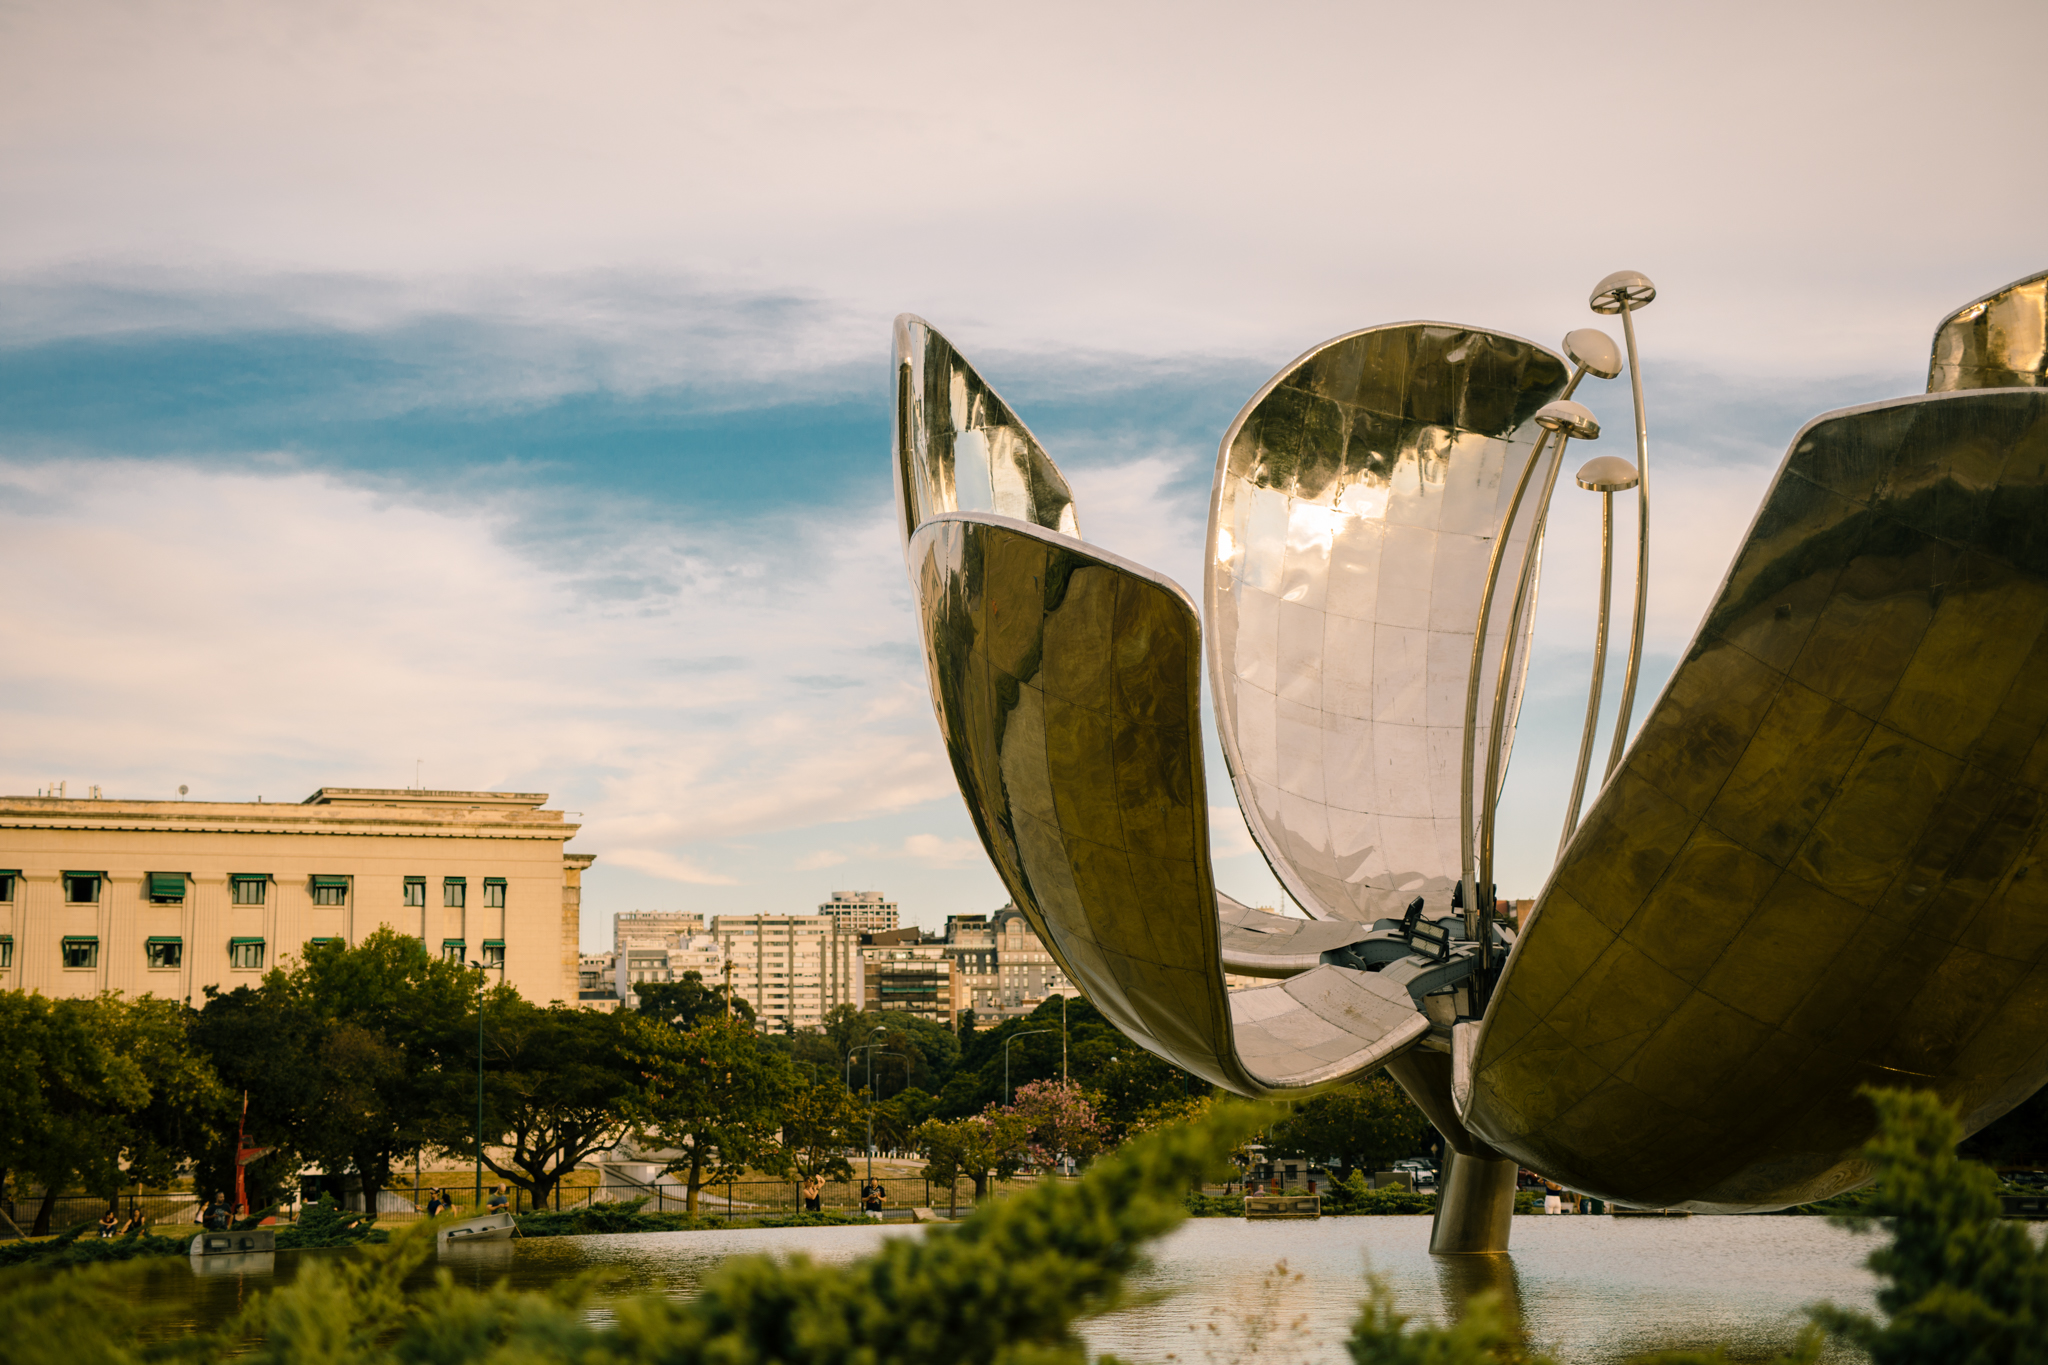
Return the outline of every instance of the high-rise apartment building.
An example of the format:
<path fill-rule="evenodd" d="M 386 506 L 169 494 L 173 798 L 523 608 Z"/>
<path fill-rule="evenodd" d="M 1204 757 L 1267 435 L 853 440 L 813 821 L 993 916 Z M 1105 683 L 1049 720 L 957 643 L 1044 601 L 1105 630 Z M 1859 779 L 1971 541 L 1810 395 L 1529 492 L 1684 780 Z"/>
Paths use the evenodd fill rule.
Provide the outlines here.
<path fill-rule="evenodd" d="M 961 1012 L 971 1010 L 981 1022 L 995 1018 L 1001 1007 L 1001 980 L 997 966 L 995 937 L 987 915 L 949 915 L 946 922 L 946 954 L 951 960 L 952 1008 L 956 1018 Z"/>
<path fill-rule="evenodd" d="M 691 972 L 696 972 L 706 986 L 721 987 L 723 983 L 724 955 L 719 940 L 709 933 L 677 933 L 661 943 L 630 944 L 616 952 L 614 964 L 615 992 L 629 1010 L 639 1007 L 639 987 L 648 983 L 680 982 Z"/>
<path fill-rule="evenodd" d="M 995 948 L 997 974 L 997 1014 L 1027 1013 L 1052 995 L 1077 996 L 1078 992 L 1061 970 L 1022 912 L 1013 904 L 1006 904 L 991 917 L 990 929 Z"/>
<path fill-rule="evenodd" d="M 858 934 L 844 928 L 836 918 L 823 915 L 723 915 L 713 918 L 711 932 L 725 961 L 730 961 L 733 993 L 753 1005 L 759 1026 L 769 1032 L 788 1032 L 822 1027 L 825 1014 L 839 1004 L 860 1005 Z"/>
<path fill-rule="evenodd" d="M 878 891 L 833 891 L 829 900 L 819 905 L 819 913 L 835 920 L 844 929 L 856 935 L 891 931 L 898 928 L 899 910 L 897 903 L 887 899 Z"/>
<path fill-rule="evenodd" d="M 682 938 L 703 934 L 705 927 L 703 916 L 696 912 L 636 911 L 614 914 L 614 953 L 630 947 L 665 946 Z"/>
<path fill-rule="evenodd" d="M 862 1009 L 913 1013 L 953 1028 L 957 1023 L 957 993 L 953 984 L 954 959 L 950 945 L 938 936 L 925 937 L 916 926 L 864 935 L 859 949 L 861 960 Z"/>

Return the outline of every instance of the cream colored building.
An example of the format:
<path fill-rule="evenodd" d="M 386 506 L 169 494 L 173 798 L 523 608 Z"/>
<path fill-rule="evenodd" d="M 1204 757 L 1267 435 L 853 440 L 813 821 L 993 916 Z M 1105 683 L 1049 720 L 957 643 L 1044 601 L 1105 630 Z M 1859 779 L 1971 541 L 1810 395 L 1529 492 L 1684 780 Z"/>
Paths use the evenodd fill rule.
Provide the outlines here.
<path fill-rule="evenodd" d="M 580 827 L 544 807 L 545 794 L 324 788 L 297 804 L 0 797 L 0 987 L 76 997 L 111 989 L 202 1002 L 205 988 L 256 984 L 268 968 L 298 957 L 308 942 L 335 938 L 354 944 L 382 925 L 421 939 L 434 954 L 480 963 L 535 1002 L 578 999 L 580 876 L 595 858 L 564 849 Z"/>
<path fill-rule="evenodd" d="M 856 934 L 867 934 L 897 930 L 899 922 L 899 906 L 879 892 L 834 890 L 828 900 L 818 906 L 818 913 L 836 920 L 842 928 Z"/>
<path fill-rule="evenodd" d="M 825 1014 L 838 1004 L 860 1005 L 858 936 L 827 915 L 723 915 L 713 918 L 711 932 L 725 961 L 730 963 L 733 995 L 752 1004 L 761 1029 L 777 1033 L 822 1027 Z"/>

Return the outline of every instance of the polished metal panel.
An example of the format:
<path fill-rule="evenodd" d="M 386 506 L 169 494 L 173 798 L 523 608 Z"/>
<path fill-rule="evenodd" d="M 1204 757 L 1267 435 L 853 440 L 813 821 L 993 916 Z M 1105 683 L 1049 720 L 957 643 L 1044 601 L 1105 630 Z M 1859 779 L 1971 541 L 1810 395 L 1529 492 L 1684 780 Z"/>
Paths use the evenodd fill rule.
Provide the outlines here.
<path fill-rule="evenodd" d="M 1513 1159 L 1489 1159 L 1468 1155 L 1447 1147 L 1439 1180 L 1439 1196 L 1433 1219 L 1429 1251 L 1436 1255 L 1496 1255 L 1508 1251 L 1519 1168 Z"/>
<path fill-rule="evenodd" d="M 2012 283 L 1957 310 L 1939 325 L 1934 336 L 1927 389 L 1932 392 L 2048 385 L 2048 270 Z"/>
<path fill-rule="evenodd" d="M 1416 894 L 1446 909 L 1460 863 L 1459 767 L 1466 673 L 1487 561 L 1514 483 L 1538 435 L 1529 418 L 1567 382 L 1564 362 L 1542 346 L 1481 328 L 1409 322 L 1355 332 L 1316 347 L 1284 369 L 1245 406 L 1222 439 L 1211 511 L 1205 581 L 1210 673 L 1224 752 L 1250 829 L 1282 885 L 1312 916 L 1369 922 L 1398 914 Z"/>
<path fill-rule="evenodd" d="M 1500 1151 L 1568 1185 L 1630 1204 L 1728 1211 L 1781 1206 L 1829 1196 L 1869 1177 L 1859 1152 L 1874 1122 L 1858 1086 L 1901 1083 L 1936 1089 L 1976 1130 L 2048 1079 L 2048 850 L 2043 845 L 2048 723 L 2048 389 L 1993 389 L 1912 397 L 1824 415 L 1800 431 L 1699 633 L 1544 889 L 1494 995 L 1462 1085 L 1466 1123 Z"/>
<path fill-rule="evenodd" d="M 906 313 L 895 319 L 894 475 L 905 541 L 926 519 L 952 511 L 990 511 L 1076 536 L 1080 534 L 1069 486 L 1030 431 L 941 334 L 921 319 Z"/>
<path fill-rule="evenodd" d="M 1319 963 L 1273 987 L 1224 993 L 1218 907 L 1210 866 L 1199 704 L 1200 630 L 1192 602 L 1176 585 L 1136 564 L 1018 520 L 987 513 L 947 513 L 925 521 L 911 538 L 909 556 L 941 732 L 969 813 L 997 871 L 1064 971 L 1113 1024 L 1138 1044 L 1229 1090 L 1258 1097 L 1301 1094 L 1357 1075 L 1420 1043 L 1430 1026 L 1403 984 L 1362 971 Z"/>

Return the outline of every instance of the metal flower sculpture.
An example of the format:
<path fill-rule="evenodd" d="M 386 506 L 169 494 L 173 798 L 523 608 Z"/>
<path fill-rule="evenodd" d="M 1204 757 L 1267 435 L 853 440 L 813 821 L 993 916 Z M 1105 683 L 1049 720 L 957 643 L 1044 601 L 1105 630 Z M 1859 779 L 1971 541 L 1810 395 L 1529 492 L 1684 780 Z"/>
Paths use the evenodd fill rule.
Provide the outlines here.
<path fill-rule="evenodd" d="M 961 790 L 991 862 L 1073 982 L 1133 1040 L 1227 1089 L 1252 1096 L 1299 1096 L 1385 1066 L 1445 1134 L 1449 1154 L 1431 1247 L 1441 1253 L 1505 1250 L 1517 1164 L 1619 1203 L 1733 1211 L 1820 1199 L 1868 1178 L 1855 1154 L 1873 1123 L 1859 1086 L 1900 1079 L 1936 1088 L 1980 1128 L 2048 1080 L 2048 875 L 2038 876 L 2048 775 L 2048 274 L 2017 283 L 1952 315 L 1937 332 L 1928 394 L 1821 416 L 1799 433 L 1702 627 L 1632 743 L 1627 740 L 1641 658 L 1648 572 L 1649 470 L 1633 313 L 1656 297 L 1647 278 L 1623 271 L 1596 286 L 1590 306 L 1621 318 L 1635 407 L 1636 460 L 1599 456 L 1575 477 L 1607 502 L 1596 668 L 1559 858 L 1531 914 L 1517 927 L 1494 911 L 1493 831 L 1528 655 L 1546 514 L 1569 445 L 1600 433 L 1571 393 L 1585 376 L 1618 376 L 1624 350 L 1593 328 L 1570 333 L 1562 355 L 1499 332 L 1430 322 L 1367 328 L 1313 348 L 1255 394 L 1222 438 L 1209 523 L 1202 617 L 1180 586 L 1082 540 L 1071 489 L 1031 432 L 937 331 L 908 315 L 896 322 L 895 476 L 936 711 Z M 1255 841 L 1308 919 L 1250 909 L 1216 892 L 1210 862 L 1198 697 L 1205 661 L 1232 780 Z M 1582 825 L 1608 635 L 1613 493 L 1639 501 L 1634 605 L 1618 722 Z M 1225 971 L 1272 982 L 1227 992 Z"/>

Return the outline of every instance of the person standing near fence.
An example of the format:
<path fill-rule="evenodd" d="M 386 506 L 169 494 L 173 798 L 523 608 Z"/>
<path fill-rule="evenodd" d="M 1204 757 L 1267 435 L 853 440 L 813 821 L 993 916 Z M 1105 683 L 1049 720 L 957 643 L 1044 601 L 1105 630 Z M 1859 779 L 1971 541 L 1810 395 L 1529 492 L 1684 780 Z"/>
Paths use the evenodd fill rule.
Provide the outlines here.
<path fill-rule="evenodd" d="M 806 1179 L 801 1187 L 804 1212 L 822 1212 L 822 1193 L 824 1182 L 822 1177 L 814 1174 Z"/>

